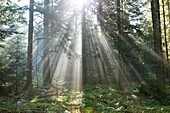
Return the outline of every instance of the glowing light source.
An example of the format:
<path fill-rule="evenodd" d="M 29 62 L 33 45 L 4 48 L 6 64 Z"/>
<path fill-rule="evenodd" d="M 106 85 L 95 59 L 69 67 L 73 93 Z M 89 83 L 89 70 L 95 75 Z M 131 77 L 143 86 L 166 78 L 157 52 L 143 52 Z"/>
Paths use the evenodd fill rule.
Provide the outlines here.
<path fill-rule="evenodd" d="M 79 8 L 80 8 L 88 1 L 86 0 L 70 0 L 71 4 Z"/>

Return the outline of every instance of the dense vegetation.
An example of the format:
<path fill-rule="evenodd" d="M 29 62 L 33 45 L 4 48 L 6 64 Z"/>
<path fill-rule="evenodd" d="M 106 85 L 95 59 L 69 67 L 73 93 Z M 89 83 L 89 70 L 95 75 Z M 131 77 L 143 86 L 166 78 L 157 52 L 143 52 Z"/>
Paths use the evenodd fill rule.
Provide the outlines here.
<path fill-rule="evenodd" d="M 5 113 L 25 112 L 36 113 L 46 112 L 63 113 L 114 113 L 118 112 L 123 113 L 169 113 L 170 109 L 170 54 L 169 56 L 170 48 L 170 1 L 166 0 L 152 0 L 148 1 L 132 0 L 82 0 L 81 2 L 78 0 L 31 0 L 23 5 L 25 0 L 1 0 L 0 3 L 0 90 L 0 112 Z"/>
<path fill-rule="evenodd" d="M 86 113 L 90 112 L 91 113 L 112 113 L 116 112 L 125 113 L 138 113 L 142 112 L 147 113 L 168 113 L 170 109 L 170 105 L 169 107 L 170 102 L 168 101 L 169 97 L 168 98 L 169 94 L 166 95 L 167 91 L 162 90 L 163 91 L 159 91 L 164 94 L 163 98 L 159 95 L 150 89 L 152 84 L 148 84 L 144 86 L 141 86 L 144 84 L 132 84 L 127 88 L 130 89 L 124 92 L 123 92 L 119 90 L 113 85 L 109 85 L 85 86 L 83 92 L 66 91 L 61 93 L 58 95 L 47 94 L 46 88 L 48 87 L 43 87 L 38 90 L 34 91 L 37 92 L 28 99 L 25 99 L 19 96 L 14 98 L 11 101 L 11 97 L 1 97 L 1 104 L 0 108 L 1 112 L 38 112 L 36 113 L 43 112 L 52 112 L 63 113 L 67 111 L 73 112 L 73 113 L 77 112 Z M 143 90 L 139 90 L 142 88 L 140 87 L 145 88 L 148 92 L 143 93 Z M 156 99 L 157 95 L 158 96 L 162 99 Z M 156 88 L 156 89 L 153 90 L 161 90 Z"/>

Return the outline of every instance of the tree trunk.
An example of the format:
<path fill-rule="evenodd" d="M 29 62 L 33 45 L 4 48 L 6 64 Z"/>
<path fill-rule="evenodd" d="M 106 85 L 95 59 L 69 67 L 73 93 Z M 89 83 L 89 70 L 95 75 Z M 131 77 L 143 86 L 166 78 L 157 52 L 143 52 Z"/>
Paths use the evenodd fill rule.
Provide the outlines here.
<path fill-rule="evenodd" d="M 44 33 L 43 48 L 43 82 L 44 86 L 46 84 L 50 84 L 51 82 L 50 70 L 50 66 L 49 51 L 49 0 L 44 0 L 44 6 L 45 10 L 44 17 Z"/>
<path fill-rule="evenodd" d="M 118 49 L 119 53 L 119 58 L 118 56 L 119 60 L 118 58 L 119 63 L 118 61 L 119 65 L 118 66 L 118 76 L 117 81 L 118 87 L 122 90 L 124 90 L 125 86 L 125 78 L 124 80 L 125 75 L 124 77 L 125 74 L 123 70 L 123 65 L 122 65 L 124 62 L 122 58 L 122 55 L 120 51 Z M 122 25 L 121 21 L 122 23 L 121 14 L 121 9 L 120 11 L 121 5 L 121 1 L 119 0 L 117 0 L 117 26 L 118 34 L 120 37 L 118 38 L 124 38 L 120 36 L 124 34 L 121 33 L 123 33 L 122 31 L 122 27 L 121 29 Z"/>
<path fill-rule="evenodd" d="M 168 10 L 169 23 L 170 25 L 170 1 L 168 0 L 167 0 Z"/>
<path fill-rule="evenodd" d="M 19 63 L 18 65 L 19 61 L 19 55 L 18 57 L 19 48 L 19 38 L 17 36 L 17 41 L 16 45 L 17 44 L 16 52 L 16 56 L 15 60 L 16 58 L 15 64 L 16 62 L 16 71 L 15 69 L 16 73 L 15 71 L 16 77 L 16 82 L 15 80 L 16 84 L 15 82 L 16 86 L 15 89 L 16 87 L 15 91 L 15 94 L 17 97 L 18 93 L 18 84 L 19 86 L 18 82 L 18 78 L 19 80 L 18 75 L 18 67 Z"/>
<path fill-rule="evenodd" d="M 101 28 L 104 28 L 104 20 L 103 7 L 102 6 L 103 0 L 100 0 L 98 1 L 99 5 L 97 9 L 97 17 L 100 23 Z"/>
<path fill-rule="evenodd" d="M 29 16 L 29 24 L 28 39 L 28 52 L 27 67 L 27 82 L 25 88 L 24 96 L 26 97 L 30 95 L 32 92 L 32 87 L 33 89 L 32 82 L 32 55 L 33 41 L 33 16 L 34 10 L 33 12 L 34 8 L 33 10 L 34 6 L 34 0 L 30 0 Z"/>
<path fill-rule="evenodd" d="M 87 60 L 86 55 L 86 35 L 85 20 L 85 4 L 83 4 L 82 11 L 82 16 L 81 14 L 82 18 L 81 16 L 82 21 L 81 19 L 82 27 L 82 74 L 83 78 L 82 76 L 83 80 L 83 84 L 87 84 L 85 83 L 86 81 L 87 76 L 86 78 L 87 66 L 86 68 L 87 65 L 86 58 Z"/>
<path fill-rule="evenodd" d="M 163 81 L 162 74 L 162 45 L 161 32 L 160 17 L 159 4 L 159 0 L 152 0 L 151 3 L 152 20 L 153 26 L 153 30 L 154 46 L 154 50 L 157 55 L 156 57 L 155 55 L 155 61 L 156 71 L 157 77 L 160 79 L 158 80 L 162 83 L 161 84 L 163 83 L 162 79 Z"/>
<path fill-rule="evenodd" d="M 168 12 L 169 22 L 168 20 L 170 26 L 170 1 L 168 0 L 167 0 Z M 170 66 L 168 69 L 168 78 L 170 81 Z M 170 40 L 170 29 L 168 29 L 168 33 L 169 35 L 168 36 L 168 40 Z M 169 55 L 168 53 L 168 57 L 169 59 Z M 169 48 L 168 51 L 169 53 Z M 169 61 L 168 63 L 170 63 Z M 170 83 L 169 82 L 169 84 L 170 84 Z"/>
<path fill-rule="evenodd" d="M 169 63 L 168 52 L 168 48 L 167 37 L 166 26 L 166 22 L 165 18 L 166 20 L 165 13 L 165 5 L 164 0 L 162 0 L 162 4 L 163 12 L 163 18 L 164 32 L 164 36 L 165 42 L 166 54 L 166 58 Z"/>
<path fill-rule="evenodd" d="M 118 33 L 121 33 L 121 16 L 120 13 L 121 15 L 120 8 L 120 0 L 117 0 L 117 25 Z"/>
<path fill-rule="evenodd" d="M 164 33 L 165 44 L 166 54 L 166 59 L 169 64 L 169 52 L 168 47 L 167 36 L 167 32 L 166 21 L 165 8 L 165 2 L 166 1 L 162 0 L 162 9 L 163 13 L 162 11 L 163 15 L 163 25 L 164 29 L 163 27 Z M 170 69 L 166 68 L 165 69 L 164 75 L 166 75 L 166 78 L 164 79 L 168 79 L 169 74 L 169 70 Z M 163 67 L 168 67 L 166 65 Z"/>

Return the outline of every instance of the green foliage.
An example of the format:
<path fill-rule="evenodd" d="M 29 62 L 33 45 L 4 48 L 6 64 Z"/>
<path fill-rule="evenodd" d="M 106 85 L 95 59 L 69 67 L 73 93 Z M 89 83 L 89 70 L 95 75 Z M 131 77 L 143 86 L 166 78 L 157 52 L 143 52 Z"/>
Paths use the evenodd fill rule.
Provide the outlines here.
<path fill-rule="evenodd" d="M 44 95 L 39 92 L 39 94 L 29 99 L 16 98 L 10 99 L 12 98 L 0 98 L 1 105 L 0 106 L 0 112 L 52 112 L 63 113 L 66 111 L 70 111 L 74 112 L 72 108 L 76 107 L 82 112 L 87 112 L 94 113 L 92 112 L 113 113 L 111 112 L 120 113 L 138 113 L 142 112 L 151 113 L 165 113 L 169 111 L 170 110 L 170 106 L 168 104 L 164 106 L 162 104 L 163 101 L 161 101 L 141 95 L 141 92 L 135 91 L 137 87 L 138 85 L 133 84 L 128 88 L 126 92 L 123 92 L 119 90 L 113 85 L 102 85 L 92 86 L 86 85 L 84 88 L 83 96 L 82 97 L 82 92 L 77 92 L 73 91 L 69 92 L 66 92 L 61 95 L 58 94 L 50 96 L 51 95 Z M 131 90 L 134 88 L 135 90 Z"/>
<path fill-rule="evenodd" d="M 5 64 L 4 63 L 2 60 L 2 58 L 1 56 L 0 63 L 0 86 L 2 86 L 4 82 L 5 84 L 6 80 L 7 82 L 6 77 L 3 77 L 4 74 L 5 76 L 8 71 L 9 67 Z"/>
<path fill-rule="evenodd" d="M 22 24 L 26 22 L 24 16 L 23 18 L 24 11 L 25 9 L 20 7 L 16 4 L 14 3 L 10 0 L 1 0 L 0 3 L 0 19 L 1 17 L 0 22 L 0 43 L 2 40 L 3 42 L 5 38 L 11 36 L 13 34 L 19 34 L 18 30 L 17 32 L 18 26 L 18 24 Z"/>
<path fill-rule="evenodd" d="M 159 85 L 159 82 L 157 78 L 155 77 L 157 76 L 151 75 L 149 77 L 148 75 L 140 85 L 139 87 L 140 93 L 148 97 L 149 98 L 158 100 L 162 105 L 168 105 L 170 104 L 169 100 L 170 100 L 169 94 L 170 96 L 170 90 L 169 86 L 166 85 L 164 86 Z"/>
<path fill-rule="evenodd" d="M 20 92 L 23 87 L 25 82 L 24 77 L 25 79 L 26 69 L 26 46 L 24 44 L 24 37 L 21 35 L 17 35 L 19 36 L 14 37 L 10 40 L 9 41 L 6 45 L 6 47 L 2 49 L 1 53 L 3 53 L 0 57 L 1 57 L 0 64 L 0 77 L 1 79 L 0 88 L 4 89 L 3 93 L 0 94 L 6 93 L 4 94 L 8 95 L 12 92 L 18 93 L 14 91 L 17 86 Z"/>
<path fill-rule="evenodd" d="M 149 73 L 155 73 L 155 68 L 153 56 L 151 54 L 150 48 L 147 47 L 141 40 L 141 39 L 134 35 L 130 33 L 128 33 L 123 35 L 111 34 L 112 38 L 113 37 L 111 41 L 113 48 L 116 48 L 119 52 L 121 56 L 121 60 L 123 60 L 126 64 L 127 65 L 129 70 L 131 74 L 131 78 L 135 79 L 133 80 L 138 80 L 144 77 Z"/>
<path fill-rule="evenodd" d="M 155 111 L 161 112 L 168 112 L 169 109 L 170 111 L 170 106 L 161 106 L 161 104 L 157 104 L 160 102 L 158 100 L 154 100 L 149 98 L 146 98 L 142 96 L 137 92 L 134 90 L 130 90 L 126 92 L 124 92 L 117 90 L 118 89 L 112 86 L 106 86 L 100 85 L 98 86 L 86 86 L 84 92 L 84 99 L 83 101 L 85 105 L 85 108 L 89 108 L 89 107 L 95 111 L 99 111 L 104 113 L 117 112 L 123 113 L 126 112 L 135 113 L 144 112 L 155 113 Z M 136 87 L 133 86 L 136 89 L 138 85 L 134 86 Z M 130 87 L 131 89 L 132 87 L 132 86 Z"/>
<path fill-rule="evenodd" d="M 1 103 L 0 107 L 0 112 L 51 112 L 49 111 L 54 112 L 64 112 L 65 108 L 64 110 L 63 104 L 56 101 L 53 101 L 50 96 L 49 98 L 39 98 L 39 101 L 33 102 L 30 100 L 21 99 L 21 100 L 16 99 L 12 100 L 7 98 L 8 99 L 1 100 L 2 105 Z"/>

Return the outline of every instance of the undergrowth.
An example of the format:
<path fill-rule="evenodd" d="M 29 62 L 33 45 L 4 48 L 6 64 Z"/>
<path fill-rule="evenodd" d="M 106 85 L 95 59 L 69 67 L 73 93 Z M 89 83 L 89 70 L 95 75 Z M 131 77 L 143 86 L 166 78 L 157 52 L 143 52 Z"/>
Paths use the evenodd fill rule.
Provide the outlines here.
<path fill-rule="evenodd" d="M 94 85 L 96 86 L 87 85 L 83 87 L 83 91 L 67 91 L 59 94 L 51 95 L 46 95 L 44 96 L 41 92 L 28 99 L 25 99 L 21 97 L 11 97 L 13 98 L 5 97 L 0 97 L 0 112 L 3 113 L 17 113 L 21 112 L 26 113 L 67 113 L 80 113 L 169 113 L 170 109 L 170 105 L 167 100 L 165 102 L 162 96 L 160 100 L 155 96 L 151 94 L 151 93 L 155 93 L 155 91 L 152 92 L 151 85 L 150 87 L 147 83 L 143 83 L 141 84 L 134 84 L 129 87 L 123 91 L 118 90 L 114 85 Z M 166 93 L 161 95 L 159 96 L 163 95 L 166 99 L 168 99 L 168 95 L 166 98 Z M 150 91 L 150 95 L 145 92 L 149 91 L 148 92 Z M 166 91 L 168 90 L 163 89 Z"/>

